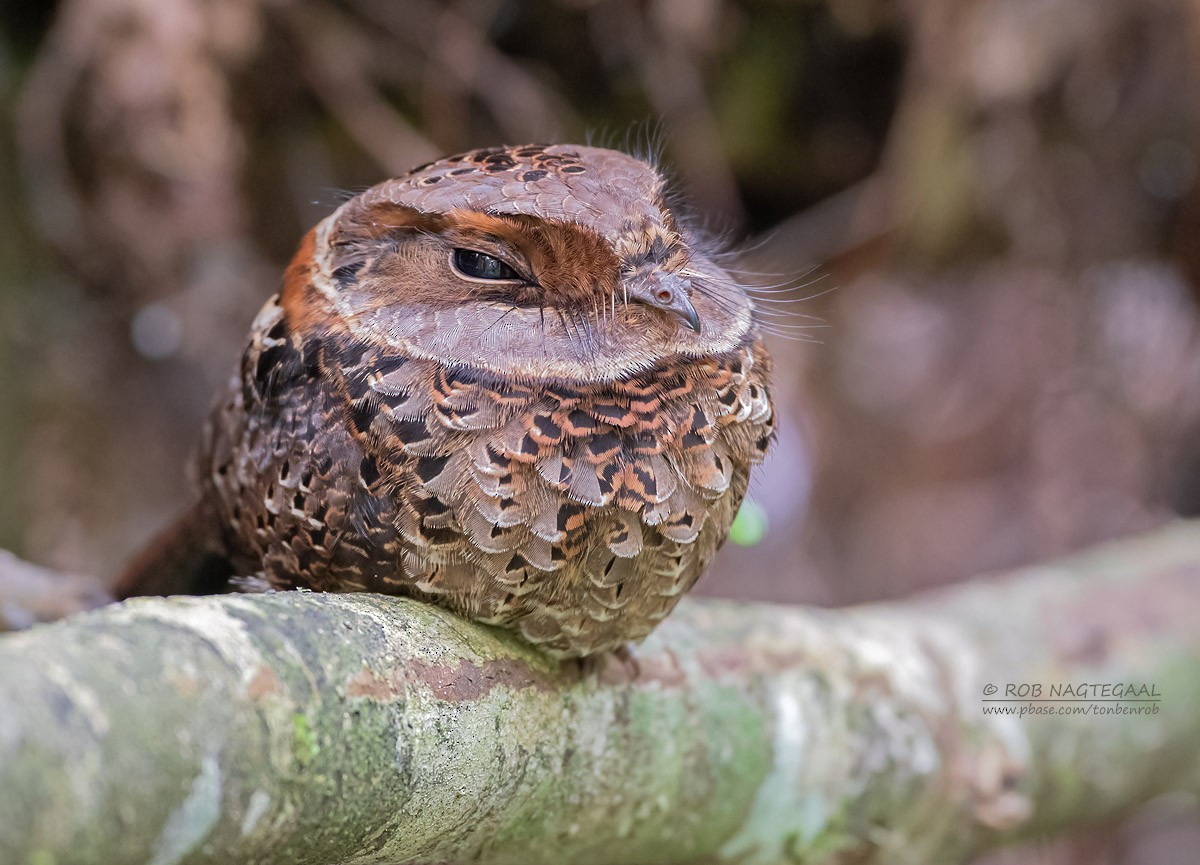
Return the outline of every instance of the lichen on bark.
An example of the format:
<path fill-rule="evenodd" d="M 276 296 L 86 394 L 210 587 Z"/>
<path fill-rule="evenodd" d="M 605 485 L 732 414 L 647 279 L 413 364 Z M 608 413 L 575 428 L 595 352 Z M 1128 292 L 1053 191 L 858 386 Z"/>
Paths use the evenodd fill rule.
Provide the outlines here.
<path fill-rule="evenodd" d="M 1200 632 L 1200 527 L 1184 524 L 1071 559 L 904 602 L 834 612 L 716 601 L 687 601 L 638 651 L 638 670 L 616 661 L 554 662 L 508 635 L 414 601 L 370 595 L 281 594 L 135 600 L 0 639 L 0 861 L 27 863 L 300 863 L 433 861 L 538 862 L 837 861 L 839 857 L 959 861 L 988 846 L 1120 812 L 1165 791 L 1200 791 Z M 983 713 L 984 686 L 998 682 L 1154 682 L 1164 695 L 1156 715 L 1050 715 L 1024 719 Z"/>

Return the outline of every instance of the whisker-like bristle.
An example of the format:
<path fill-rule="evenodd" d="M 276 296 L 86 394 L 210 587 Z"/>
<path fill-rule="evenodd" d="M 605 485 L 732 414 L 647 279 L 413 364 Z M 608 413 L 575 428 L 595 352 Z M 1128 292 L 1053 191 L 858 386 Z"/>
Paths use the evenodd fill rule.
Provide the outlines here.
<path fill-rule="evenodd" d="M 713 299 L 723 301 L 726 308 L 739 306 L 738 301 L 745 297 L 750 300 L 757 318 L 806 319 L 818 322 L 822 321 L 821 317 L 790 308 L 801 301 L 799 299 L 793 300 L 759 298 L 747 294 L 742 287 L 734 283 L 724 283 L 712 281 L 693 282 L 694 289 Z"/>
<path fill-rule="evenodd" d="M 722 265 L 722 269 L 729 273 L 745 276 L 764 277 L 796 279 L 801 279 L 819 269 L 820 265 L 812 265 L 802 272 L 794 274 L 782 271 L 758 271 L 726 265 Z"/>

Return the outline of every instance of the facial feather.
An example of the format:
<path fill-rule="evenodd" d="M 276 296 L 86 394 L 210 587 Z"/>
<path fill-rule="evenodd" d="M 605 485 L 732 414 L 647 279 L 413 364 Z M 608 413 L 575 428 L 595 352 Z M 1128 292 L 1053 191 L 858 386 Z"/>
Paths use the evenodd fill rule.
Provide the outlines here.
<path fill-rule="evenodd" d="M 362 338 L 374 334 L 416 353 L 456 363 L 513 370 L 528 376 L 565 376 L 587 380 L 609 379 L 628 369 L 642 369 L 670 355 L 697 356 L 733 348 L 752 336 L 753 314 L 750 299 L 708 255 L 681 234 L 677 217 L 665 202 L 663 179 L 652 166 L 621 153 L 593 148 L 530 146 L 474 152 L 444 159 L 372 188 L 339 208 L 318 228 L 314 245 L 302 245 L 291 272 L 310 273 L 317 292 L 285 292 L 285 307 L 296 322 L 335 316 Z M 452 264 L 456 248 L 493 257 L 521 278 L 489 282 L 465 277 Z M 485 327 L 434 331 L 429 322 L 444 320 L 433 312 L 444 307 L 464 310 Z M 319 307 L 318 314 L 295 309 L 297 296 Z M 721 290 L 705 291 L 707 281 Z"/>

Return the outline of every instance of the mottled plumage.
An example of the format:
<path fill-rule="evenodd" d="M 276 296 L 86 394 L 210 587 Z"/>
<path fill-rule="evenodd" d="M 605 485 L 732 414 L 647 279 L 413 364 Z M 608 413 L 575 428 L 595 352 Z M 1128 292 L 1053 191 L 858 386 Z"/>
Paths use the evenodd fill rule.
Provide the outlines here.
<path fill-rule="evenodd" d="M 725 537 L 746 489 L 751 466 L 762 458 L 773 436 L 767 360 L 746 294 L 678 223 L 664 199 L 662 178 L 646 163 L 610 150 L 558 145 L 487 149 L 435 162 L 358 195 L 309 232 L 285 275 L 283 289 L 257 316 L 242 363 L 205 431 L 199 457 L 201 502 L 189 519 L 234 575 L 263 578 L 271 587 L 377 591 L 425 598 L 477 620 L 504 625 L 557 655 L 588 655 L 644 638 L 693 584 Z M 146 558 L 125 577 L 125 594 L 163 590 L 152 569 L 158 554 Z"/>

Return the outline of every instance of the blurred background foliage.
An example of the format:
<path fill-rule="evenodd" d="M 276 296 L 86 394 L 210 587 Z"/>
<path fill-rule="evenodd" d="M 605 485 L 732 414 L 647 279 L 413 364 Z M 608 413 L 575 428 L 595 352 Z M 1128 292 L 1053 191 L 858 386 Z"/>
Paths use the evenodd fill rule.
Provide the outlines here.
<path fill-rule="evenodd" d="M 350 193 L 442 154 L 497 142 L 586 141 L 660 153 L 699 220 L 747 247 L 742 268 L 793 286 L 792 307 L 823 322 L 808 341 L 775 340 L 781 443 L 752 488 L 753 506 L 700 591 L 727 596 L 839 605 L 892 596 L 1039 559 L 1200 509 L 1200 188 L 1196 187 L 1200 80 L 1200 5 L 1176 0 L 460 0 L 8 0 L 0 17 L 0 510 L 0 545 L 62 569 L 110 573 L 187 499 L 184 465 L 213 392 L 231 371 L 248 325 L 304 231 Z M 1200 832 L 1164 805 L 1130 824 L 995 861 L 1191 863 Z"/>

